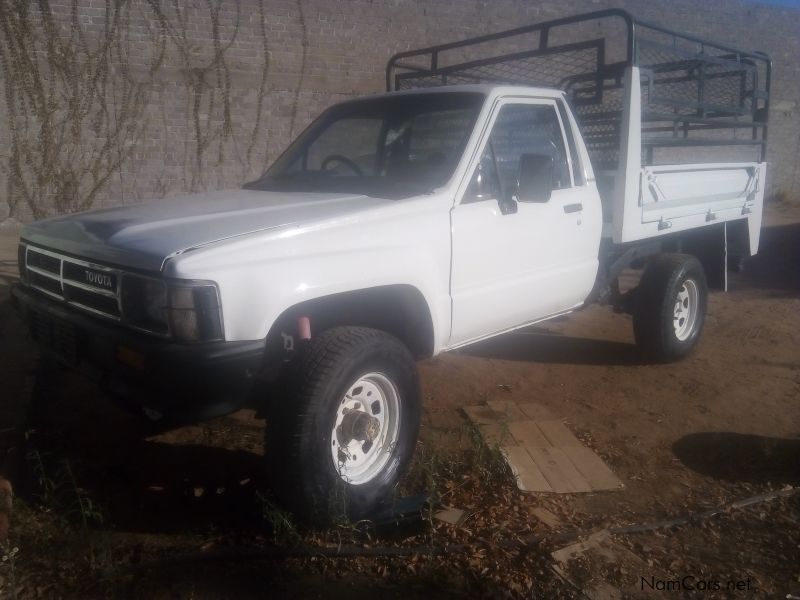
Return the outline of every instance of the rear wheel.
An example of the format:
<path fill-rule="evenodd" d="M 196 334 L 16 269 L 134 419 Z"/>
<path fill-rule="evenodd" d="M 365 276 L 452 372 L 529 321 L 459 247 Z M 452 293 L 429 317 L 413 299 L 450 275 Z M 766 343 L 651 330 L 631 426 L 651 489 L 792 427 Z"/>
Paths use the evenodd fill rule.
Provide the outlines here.
<path fill-rule="evenodd" d="M 266 436 L 266 459 L 274 492 L 290 510 L 302 519 L 324 522 L 341 515 L 351 518 L 363 518 L 391 493 L 412 456 L 418 432 L 420 413 L 420 389 L 413 357 L 401 342 L 385 332 L 359 327 L 338 327 L 330 330 L 311 340 L 287 378 L 284 394 L 273 400 L 268 414 Z"/>
<path fill-rule="evenodd" d="M 676 360 L 689 354 L 699 339 L 704 324 L 707 307 L 707 286 L 705 274 L 699 261 L 690 255 L 665 254 L 657 257 L 648 264 L 636 292 L 636 299 L 633 314 L 634 331 L 636 342 L 649 358 L 661 361 Z"/>

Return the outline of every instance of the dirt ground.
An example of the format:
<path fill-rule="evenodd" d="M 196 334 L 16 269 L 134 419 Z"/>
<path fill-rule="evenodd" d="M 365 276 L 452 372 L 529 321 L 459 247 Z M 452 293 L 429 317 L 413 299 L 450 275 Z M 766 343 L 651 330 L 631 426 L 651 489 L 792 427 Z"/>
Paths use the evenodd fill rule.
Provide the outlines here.
<path fill-rule="evenodd" d="M 344 525 L 326 532 L 298 530 L 270 500 L 263 472 L 263 423 L 253 408 L 205 423 L 157 433 L 109 403 L 91 382 L 70 373 L 45 371 L 10 306 L 7 289 L 15 277 L 16 239 L 12 231 L 0 235 L 0 398 L 0 448 L 18 448 L 5 464 L 18 493 L 5 560 L 0 563 L 0 595 L 27 597 L 361 597 L 377 593 L 395 598 L 476 595 L 498 597 L 614 597 L 602 582 L 629 598 L 650 591 L 707 597 L 800 596 L 800 495 L 791 495 L 725 511 L 708 519 L 642 533 L 614 534 L 612 557 L 604 562 L 585 556 L 559 571 L 550 553 L 583 534 L 699 513 L 746 498 L 800 485 L 800 206 L 769 207 L 760 253 L 731 278 L 731 291 L 711 295 L 706 329 L 694 355 L 673 365 L 647 364 L 636 354 L 629 317 L 595 305 L 565 319 L 502 336 L 420 364 L 426 406 L 416 460 L 403 490 L 427 493 L 471 515 L 459 528 L 424 518 L 400 528 L 378 529 Z M 461 407 L 495 399 L 543 403 L 605 460 L 626 485 L 622 491 L 565 495 L 521 494 L 492 454 L 478 448 Z M 295 552 L 305 545 L 394 551 L 397 556 L 342 558 Z M 10 429 L 21 426 L 33 394 L 49 399 L 42 423 L 23 440 Z M 300 556 L 277 555 L 276 545 Z"/>

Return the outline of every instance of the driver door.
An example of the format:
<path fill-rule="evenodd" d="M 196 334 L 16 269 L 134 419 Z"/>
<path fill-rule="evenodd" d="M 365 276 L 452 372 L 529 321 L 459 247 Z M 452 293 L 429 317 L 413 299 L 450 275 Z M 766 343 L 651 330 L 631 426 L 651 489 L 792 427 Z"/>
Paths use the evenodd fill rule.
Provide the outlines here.
<path fill-rule="evenodd" d="M 597 246 L 593 245 L 594 235 L 584 230 L 582 216 L 585 185 L 576 186 L 562 120 L 554 100 L 508 98 L 498 100 L 474 161 L 469 183 L 451 211 L 452 251 L 451 296 L 452 302 L 452 328 L 449 346 L 456 346 L 566 311 L 581 303 L 592 288 L 597 266 Z M 553 160 L 552 193 L 548 201 L 522 202 L 514 195 L 520 176 L 520 159 L 525 154 L 550 155 Z"/>

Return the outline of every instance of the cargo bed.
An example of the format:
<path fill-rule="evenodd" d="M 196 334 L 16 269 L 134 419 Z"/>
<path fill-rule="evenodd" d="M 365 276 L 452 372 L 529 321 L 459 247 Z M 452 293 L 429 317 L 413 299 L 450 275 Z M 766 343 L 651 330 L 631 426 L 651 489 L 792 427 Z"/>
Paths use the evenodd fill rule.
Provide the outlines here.
<path fill-rule="evenodd" d="M 614 9 L 579 15 L 451 43 L 395 54 L 386 67 L 387 90 L 469 83 L 505 83 L 552 87 L 563 90 L 577 117 L 591 159 L 604 206 L 604 236 L 618 245 L 731 221 L 746 221 L 751 255 L 758 250 L 766 172 L 765 160 L 771 64 L 767 54 L 745 51 L 669 30 L 636 19 L 625 11 Z"/>

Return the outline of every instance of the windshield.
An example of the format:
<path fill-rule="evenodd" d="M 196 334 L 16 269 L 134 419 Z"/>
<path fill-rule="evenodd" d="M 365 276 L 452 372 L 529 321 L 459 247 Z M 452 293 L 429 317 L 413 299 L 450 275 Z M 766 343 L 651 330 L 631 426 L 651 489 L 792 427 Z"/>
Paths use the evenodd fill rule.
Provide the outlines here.
<path fill-rule="evenodd" d="M 280 191 L 343 192 L 390 198 L 402 198 L 429 192 L 447 182 L 453 174 L 484 99 L 483 93 L 442 92 L 436 93 L 390 96 L 354 101 L 333 107 L 321 115 L 286 151 L 260 179 L 244 186 L 249 189 Z"/>

